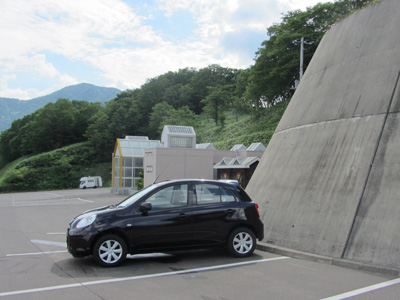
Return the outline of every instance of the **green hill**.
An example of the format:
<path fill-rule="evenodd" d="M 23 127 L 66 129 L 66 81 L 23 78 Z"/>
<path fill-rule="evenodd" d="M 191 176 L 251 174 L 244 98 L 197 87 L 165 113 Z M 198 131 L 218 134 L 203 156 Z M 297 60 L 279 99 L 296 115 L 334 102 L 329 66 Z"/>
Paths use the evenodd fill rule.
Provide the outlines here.
<path fill-rule="evenodd" d="M 59 149 L 33 156 L 21 158 L 8 164 L 0 170 L 0 192 L 10 192 L 31 191 L 61 189 L 78 188 L 80 178 L 85 176 L 98 175 L 102 177 L 106 186 L 110 186 L 111 176 L 111 163 L 92 163 L 93 159 L 93 152 L 87 143 L 79 143 Z"/>
<path fill-rule="evenodd" d="M 250 113 L 240 113 L 238 116 L 238 120 L 236 122 L 236 116 L 234 111 L 225 112 L 226 117 L 224 126 L 216 126 L 212 120 L 203 113 L 200 117 L 200 126 L 195 129 L 198 143 L 212 143 L 218 150 L 229 150 L 236 144 L 243 144 L 248 147 L 251 143 L 260 142 L 267 146 L 286 108 L 289 101 L 285 101 L 279 103 L 272 107 L 266 109 L 261 113 L 254 114 Z"/>
<path fill-rule="evenodd" d="M 6 165 L 0 170 L 0 192 L 9 192 L 78 188 L 80 177 L 89 176 L 102 176 L 105 186 L 111 186 L 111 176 L 112 162 L 97 163 L 95 153 L 88 142 L 71 145 L 60 149 L 36 155 L 21 158 Z M 212 142 L 218 150 L 229 149 L 236 144 L 243 144 L 247 146 L 255 142 L 261 142 L 267 146 L 289 101 L 285 101 L 265 110 L 261 114 L 247 113 L 239 113 L 237 121 L 235 112 L 231 110 L 225 112 L 226 118 L 223 126 L 218 126 L 205 114 L 200 115 L 199 125 L 195 129 L 198 143 Z"/>

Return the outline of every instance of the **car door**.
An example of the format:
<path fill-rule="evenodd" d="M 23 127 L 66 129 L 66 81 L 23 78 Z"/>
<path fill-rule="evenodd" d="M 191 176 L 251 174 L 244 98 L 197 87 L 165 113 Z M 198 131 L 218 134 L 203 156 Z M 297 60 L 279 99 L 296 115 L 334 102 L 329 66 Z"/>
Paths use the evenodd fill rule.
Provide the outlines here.
<path fill-rule="evenodd" d="M 192 215 L 193 221 L 193 242 L 196 244 L 201 244 L 210 245 L 223 243 L 226 239 L 229 232 L 237 221 L 239 212 L 239 204 L 231 192 L 227 189 L 216 184 L 204 183 L 196 183 L 194 187 L 195 202 Z"/>
<path fill-rule="evenodd" d="M 189 193 L 188 184 L 174 184 L 162 188 L 151 195 L 143 203 L 150 203 L 152 208 L 147 212 L 143 213 L 137 208 L 135 213 L 132 234 L 132 243 L 135 248 L 146 249 L 157 249 L 178 247 L 183 246 L 191 242 L 192 238 L 192 221 L 191 217 L 192 213 L 188 195 Z"/>

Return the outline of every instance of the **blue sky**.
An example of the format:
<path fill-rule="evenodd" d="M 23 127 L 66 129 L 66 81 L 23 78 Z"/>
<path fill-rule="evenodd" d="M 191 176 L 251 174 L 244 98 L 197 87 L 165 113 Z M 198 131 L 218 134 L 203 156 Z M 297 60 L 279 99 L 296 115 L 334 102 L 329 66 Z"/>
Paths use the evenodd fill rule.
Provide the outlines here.
<path fill-rule="evenodd" d="M 165 73 L 187 67 L 200 68 L 213 64 L 234 68 L 246 68 L 253 64 L 255 53 L 267 37 L 266 29 L 274 23 L 279 23 L 283 13 L 296 9 L 304 10 L 308 7 L 328 0 L 157 0 L 151 1 L 133 0 L 0 0 L 0 96 L 25 100 L 48 94 L 69 85 L 85 82 L 100 86 L 115 87 L 122 90 L 138 88 L 149 79 Z"/>

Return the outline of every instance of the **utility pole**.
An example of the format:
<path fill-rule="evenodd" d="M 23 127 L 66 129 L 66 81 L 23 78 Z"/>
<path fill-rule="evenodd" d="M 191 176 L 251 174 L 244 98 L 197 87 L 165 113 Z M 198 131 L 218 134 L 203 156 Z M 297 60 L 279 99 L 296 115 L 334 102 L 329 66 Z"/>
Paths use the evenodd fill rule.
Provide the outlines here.
<path fill-rule="evenodd" d="M 299 77 L 298 81 L 296 78 L 295 83 L 293 89 L 297 89 L 298 86 L 302 78 L 303 74 L 303 64 L 304 58 L 303 54 L 304 50 L 304 37 L 301 37 L 300 46 L 300 68 Z M 299 40 L 296 40 L 296 45 L 298 41 Z"/>
<path fill-rule="evenodd" d="M 303 74 L 303 64 L 304 56 L 303 58 L 304 46 L 304 37 L 301 38 L 300 56 L 300 70 L 299 81 L 301 81 Z"/>

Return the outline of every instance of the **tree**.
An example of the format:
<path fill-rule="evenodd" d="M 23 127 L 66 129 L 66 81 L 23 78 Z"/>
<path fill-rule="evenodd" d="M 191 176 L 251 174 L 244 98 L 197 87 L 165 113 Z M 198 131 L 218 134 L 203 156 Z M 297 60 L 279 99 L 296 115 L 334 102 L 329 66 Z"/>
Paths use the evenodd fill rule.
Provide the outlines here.
<path fill-rule="evenodd" d="M 207 101 L 201 101 L 209 95 L 212 90 L 210 87 L 222 86 L 226 85 L 235 84 L 236 80 L 236 77 L 239 72 L 237 69 L 225 68 L 218 65 L 211 65 L 205 68 L 200 69 L 192 79 L 191 84 L 193 96 L 196 106 L 192 109 L 196 114 L 200 114 L 203 108 Z"/>
<path fill-rule="evenodd" d="M 220 120 L 224 120 L 223 108 L 226 106 L 228 99 L 232 98 L 232 85 L 224 85 L 226 86 L 209 87 L 210 93 L 206 98 L 201 101 L 204 105 L 203 111 L 211 116 L 215 122 L 216 125 L 218 125 Z"/>
<path fill-rule="evenodd" d="M 2 132 L 0 136 L 0 154 L 6 162 L 10 162 L 24 155 L 21 148 L 22 139 L 22 135 L 24 132 L 24 128 L 34 117 L 36 113 L 33 113 L 25 116 L 21 119 L 14 120 L 10 128 Z"/>
<path fill-rule="evenodd" d="M 116 99 L 109 101 L 104 109 L 101 110 L 89 120 L 90 124 L 85 134 L 85 136 L 93 147 L 98 151 L 100 160 L 104 160 L 109 159 L 109 155 L 113 150 L 117 138 L 123 138 L 127 135 L 142 135 L 141 131 L 143 128 L 142 123 L 143 121 L 142 116 L 139 111 L 137 101 L 133 98 L 131 93 L 125 93 L 121 95 L 118 95 Z"/>
<path fill-rule="evenodd" d="M 93 148 L 94 148 L 99 155 L 100 160 L 106 159 L 105 154 L 108 158 L 111 152 L 110 147 L 110 142 L 115 144 L 115 141 L 108 131 L 108 127 L 110 123 L 109 118 L 103 110 L 101 110 L 91 118 L 90 123 L 91 123 L 87 129 L 85 135 Z"/>
<path fill-rule="evenodd" d="M 232 99 L 232 106 L 235 110 L 236 121 L 238 121 L 238 114 L 239 110 L 243 112 L 244 110 L 252 107 L 251 103 L 247 103 L 245 95 L 246 93 L 246 89 L 249 84 L 250 80 L 250 73 L 251 69 L 249 68 L 240 71 L 237 76 Z"/>
<path fill-rule="evenodd" d="M 83 134 L 86 130 L 88 123 L 83 121 L 83 118 L 88 118 L 97 111 L 98 104 L 80 103 L 83 101 L 78 101 L 72 102 L 67 99 L 61 98 L 54 103 L 48 103 L 43 108 L 38 110 L 27 124 L 23 128 L 18 135 L 21 145 L 21 154 L 36 154 L 52 150 L 75 143 L 85 141 Z"/>
<path fill-rule="evenodd" d="M 166 102 L 164 101 L 162 102 L 157 104 L 153 107 L 153 111 L 150 116 L 149 129 L 149 136 L 154 139 L 159 138 L 160 134 L 161 136 L 162 126 L 164 125 L 164 121 L 165 119 L 170 113 L 174 108 Z"/>
<path fill-rule="evenodd" d="M 304 69 L 306 69 L 320 41 L 327 30 L 334 24 L 339 21 L 355 9 L 361 8 L 373 2 L 372 0 L 340 0 L 334 2 L 320 3 L 303 11 L 297 10 L 289 12 L 283 16 L 281 23 L 275 24 L 268 28 L 268 33 L 269 39 L 263 42 L 261 47 L 256 54 L 255 63 L 251 70 L 249 81 L 245 95 L 248 102 L 255 107 L 262 107 L 264 101 L 271 105 L 279 101 L 289 99 L 292 95 L 294 91 L 293 87 L 295 81 L 298 77 L 299 71 L 300 40 L 303 36 L 305 41 L 304 58 Z"/>
<path fill-rule="evenodd" d="M 165 125 L 172 125 L 187 126 L 191 126 L 195 128 L 196 128 L 198 123 L 197 116 L 194 112 L 190 110 L 188 106 L 184 106 L 180 108 L 175 110 L 175 109 L 170 110 L 166 116 L 163 121 L 162 127 Z"/>
<path fill-rule="evenodd" d="M 73 100 L 72 104 L 76 110 L 72 136 L 77 137 L 76 142 L 82 141 L 86 141 L 86 137 L 84 135 L 87 129 L 90 124 L 90 120 L 92 116 L 96 114 L 101 108 L 101 103 L 95 102 L 90 103 L 85 101 L 81 101 Z"/>
<path fill-rule="evenodd" d="M 60 98 L 54 103 L 49 103 L 42 108 L 33 113 L 13 122 L 12 126 L 1 134 L 0 143 L 0 153 L 6 161 L 11 161 L 25 155 L 36 154 L 56 149 L 71 144 L 85 141 L 84 133 L 89 125 L 89 120 L 100 108 L 100 103 L 91 103 L 84 101 L 79 101 Z"/>

